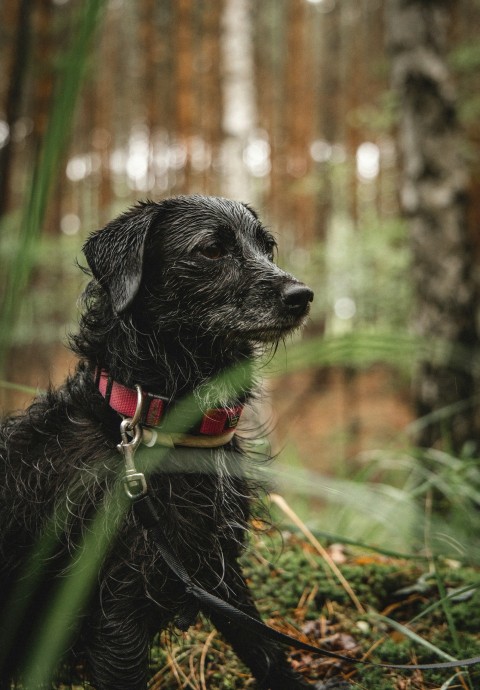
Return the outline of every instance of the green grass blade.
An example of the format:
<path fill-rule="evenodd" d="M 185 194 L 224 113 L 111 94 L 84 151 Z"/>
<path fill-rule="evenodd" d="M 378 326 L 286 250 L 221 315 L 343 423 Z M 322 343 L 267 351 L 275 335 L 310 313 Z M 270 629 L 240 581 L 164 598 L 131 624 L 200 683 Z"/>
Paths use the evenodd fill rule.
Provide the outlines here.
<path fill-rule="evenodd" d="M 458 660 L 442 650 L 435 645 L 415 633 L 405 626 L 383 615 L 375 613 L 369 614 L 375 619 L 379 620 L 404 635 L 412 641 L 422 646 L 445 660 L 454 662 Z"/>
<path fill-rule="evenodd" d="M 18 392 L 23 393 L 29 394 L 33 396 L 38 395 L 41 391 L 33 387 L 20 384 L 12 383 L 4 380 L 0 380 L 0 387 L 6 390 L 10 390 Z"/>
<path fill-rule="evenodd" d="M 2 306 L 0 325 L 0 370 L 3 368 L 18 310 L 18 306 L 25 291 L 34 262 L 37 244 L 54 180 L 58 177 L 62 156 L 71 131 L 77 100 L 86 72 L 91 44 L 105 0 L 86 0 L 80 6 L 80 11 L 74 36 L 67 54 L 64 59 L 58 79 L 46 133 L 35 163 L 29 188 L 25 195 L 24 212 L 19 228 L 14 235 L 19 237 L 15 256 L 7 274 L 5 294 Z"/>
<path fill-rule="evenodd" d="M 114 526 L 118 523 L 119 511 L 127 509 L 128 505 L 123 493 L 123 487 L 119 481 L 116 490 L 100 508 L 82 543 L 75 554 L 68 570 L 59 581 L 59 585 L 54 599 L 41 626 L 35 646 L 25 664 L 24 671 L 24 686 L 27 690 L 42 687 L 52 680 L 57 665 L 62 655 L 66 650 L 74 632 L 78 618 L 86 603 L 91 592 L 98 580 L 98 572 L 110 545 L 115 536 Z"/>

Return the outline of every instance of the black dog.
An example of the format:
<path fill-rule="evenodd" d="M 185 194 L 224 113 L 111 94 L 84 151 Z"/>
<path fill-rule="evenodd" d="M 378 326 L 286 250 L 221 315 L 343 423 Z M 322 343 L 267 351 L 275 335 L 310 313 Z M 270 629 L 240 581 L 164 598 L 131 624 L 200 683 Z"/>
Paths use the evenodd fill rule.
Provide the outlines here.
<path fill-rule="evenodd" d="M 1 620 L 0 661 L 4 687 L 20 671 L 28 672 L 29 654 L 50 613 L 51 599 L 78 562 L 100 518 L 102 534 L 109 532 L 110 544 L 90 592 L 63 645 L 86 662 L 88 676 L 97 690 L 142 690 L 146 689 L 148 652 L 154 634 L 172 624 L 185 627 L 194 620 L 197 612 L 181 583 L 170 570 L 133 512 L 117 497 L 123 458 L 115 449 L 120 440 L 131 443 L 119 422 L 135 413 L 136 384 L 143 388 L 141 428 L 144 440 L 164 444 L 151 449 L 140 448 L 136 461 L 144 472 L 166 542 L 195 582 L 255 617 L 259 616 L 237 563 L 248 526 L 253 488 L 241 471 L 246 459 L 234 434 L 240 410 L 250 398 L 253 385 L 250 365 L 262 344 L 275 343 L 304 322 L 313 292 L 273 263 L 275 241 L 249 206 L 219 198 L 184 196 L 158 203 L 142 202 L 88 238 L 84 250 L 93 278 L 87 287 L 80 332 L 71 339 L 73 350 L 82 357 L 75 372 L 62 387 L 36 399 L 25 413 L 6 419 L 0 433 L 0 552 L 1 556 L 0 591 L 4 606 Z M 210 617 L 254 675 L 260 688 L 294 690 L 309 686 L 291 669 L 280 646 L 240 629 L 215 612 Z M 100 507 L 110 506 L 102 518 Z M 183 409 L 179 399 L 190 400 Z M 166 426 L 166 417 L 177 420 Z M 191 409 L 200 410 L 195 420 Z"/>

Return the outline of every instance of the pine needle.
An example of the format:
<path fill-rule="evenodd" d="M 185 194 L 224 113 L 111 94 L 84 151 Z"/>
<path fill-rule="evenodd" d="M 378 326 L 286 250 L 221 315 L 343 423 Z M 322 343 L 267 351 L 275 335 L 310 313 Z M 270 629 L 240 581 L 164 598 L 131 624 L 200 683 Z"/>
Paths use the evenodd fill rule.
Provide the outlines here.
<path fill-rule="evenodd" d="M 206 682 L 205 674 L 206 658 L 208 651 L 214 638 L 217 633 L 218 632 L 214 629 L 209 635 L 206 640 L 202 650 L 200 661 L 200 684 L 202 690 L 208 690 Z"/>
<path fill-rule="evenodd" d="M 312 545 L 327 564 L 342 586 L 352 601 L 359 613 L 364 614 L 367 612 L 353 591 L 351 587 L 325 548 L 320 543 L 306 525 L 288 504 L 286 500 L 281 496 L 273 493 L 269 495 L 274 504 L 298 527 L 306 538 Z"/>

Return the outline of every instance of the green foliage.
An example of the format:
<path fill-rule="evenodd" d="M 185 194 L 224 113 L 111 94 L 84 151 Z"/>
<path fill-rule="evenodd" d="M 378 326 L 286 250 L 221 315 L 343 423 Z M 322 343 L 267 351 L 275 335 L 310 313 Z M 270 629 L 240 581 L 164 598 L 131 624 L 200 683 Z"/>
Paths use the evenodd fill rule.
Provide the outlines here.
<path fill-rule="evenodd" d="M 352 333 L 336 334 L 302 340 L 289 344 L 287 354 L 280 348 L 271 366 L 272 371 L 278 371 L 286 361 L 289 373 L 317 367 L 344 366 L 359 368 L 367 367 L 378 362 L 391 364 L 401 370 L 410 371 L 417 356 L 424 352 L 424 347 L 420 340 L 405 333 L 373 331 L 363 331 L 359 329 Z"/>
<path fill-rule="evenodd" d="M 443 451 L 432 449 L 420 451 L 408 450 L 385 450 L 367 453 L 356 459 L 355 470 L 350 463 L 344 472 L 342 464 L 337 463 L 335 476 L 330 476 L 304 468 L 293 446 L 287 446 L 272 468 L 261 468 L 278 492 L 282 494 L 311 529 L 335 535 L 335 539 L 346 543 L 359 542 L 364 549 L 374 545 L 387 554 L 411 554 L 418 550 L 479 564 L 478 535 L 480 531 L 480 463 L 477 457 L 458 458 Z M 282 515 L 275 513 L 276 521 L 282 520 Z M 432 510 L 432 500 L 437 508 Z"/>
<path fill-rule="evenodd" d="M 310 285 L 315 292 L 315 299 L 312 305 L 312 319 L 317 320 L 326 320 L 327 333 L 375 330 L 404 333 L 408 324 L 412 298 L 410 281 L 406 280 L 411 260 L 405 223 L 398 218 L 382 219 L 372 215 L 362 220 L 358 228 L 353 227 L 347 215 L 338 214 L 333 218 L 331 228 L 324 244 L 316 244 L 308 254 L 302 250 L 293 251 L 285 262 L 294 275 L 301 275 L 303 280 Z M 350 319 L 342 320 L 335 313 L 335 303 L 341 298 L 349 298 L 355 304 L 355 313 Z"/>
<path fill-rule="evenodd" d="M 456 604 L 451 608 L 452 621 L 456 630 L 460 629 L 466 632 L 478 635 L 480 628 L 480 572 L 472 570 L 469 578 L 472 588 L 463 593 L 458 592 Z M 455 591 L 461 589 L 464 584 L 464 570 L 458 571 L 453 569 L 449 576 L 449 582 L 451 594 L 455 599 Z"/>
<path fill-rule="evenodd" d="M 469 126 L 476 126 L 480 113 L 480 98 L 478 94 L 476 79 L 480 65 L 480 48 L 477 40 L 476 41 L 463 42 L 450 53 L 449 61 L 453 69 L 459 76 L 461 97 L 459 98 L 458 109 L 460 119 L 463 124 Z"/>
<path fill-rule="evenodd" d="M 82 288 L 84 277 L 75 264 L 74 258 L 79 249 L 77 237 L 70 237 L 62 234 L 45 236 L 38 242 L 29 280 L 30 286 L 23 299 L 16 301 L 16 316 L 8 333 L 8 345 L 21 345 L 33 342 L 42 345 L 61 342 L 69 328 L 69 321 L 74 328 L 75 305 Z M 15 247 L 7 241 L 0 242 L 0 263 L 5 266 L 15 263 Z M 2 319 L 7 317 L 3 314 Z"/>
<path fill-rule="evenodd" d="M 461 122 L 465 125 L 476 125 L 480 114 L 480 96 L 473 92 L 470 97 L 463 99 L 459 107 L 459 115 Z M 472 157 L 467 154 L 468 158 Z M 471 153 L 471 148 L 469 150 Z"/>
<path fill-rule="evenodd" d="M 442 654 L 451 655 L 474 656 L 480 653 L 480 629 L 470 626 L 468 604 L 459 598 L 450 602 L 459 648 L 452 651 L 452 632 L 443 614 L 438 591 L 433 577 L 414 592 L 417 585 L 429 571 L 429 565 L 378 556 L 365 556 L 355 549 L 345 549 L 346 563 L 340 567 L 349 584 L 370 612 L 363 615 L 354 610 L 348 595 L 335 580 L 326 564 L 308 543 L 288 532 L 272 533 L 257 534 L 244 561 L 245 571 L 265 620 L 277 628 L 292 631 L 298 636 L 307 620 L 312 625 L 322 622 L 317 631 L 310 640 L 324 648 L 332 638 L 337 640 L 336 651 L 343 652 L 342 642 L 355 642 L 358 657 L 377 645 L 369 660 L 391 663 L 437 662 L 443 660 Z M 152 656 L 152 672 L 162 679 L 164 690 L 175 690 L 181 687 L 207 687 L 211 690 L 251 687 L 252 682 L 247 671 L 205 620 L 180 639 L 173 637 L 159 641 L 164 647 L 155 647 Z M 351 674 L 354 688 L 368 687 L 377 690 L 400 690 L 406 687 L 416 690 L 439 686 L 455 675 L 455 671 L 433 671 L 414 674 L 365 666 L 353 667 L 341 664 L 342 672 Z M 468 587 L 480 580 L 479 570 L 445 562 L 438 565 L 438 575 L 447 590 L 461 586 Z M 294 662 L 311 681 L 324 678 L 329 667 L 317 662 L 309 653 L 293 652 Z M 479 679 L 479 671 L 472 669 L 464 678 L 465 687 L 474 688 Z M 374 614 L 393 604 L 390 618 Z M 202 677 L 206 685 L 199 685 Z M 412 684 L 405 685 L 407 677 Z"/>
<path fill-rule="evenodd" d="M 470 42 L 463 42 L 450 53 L 449 60 L 452 67 L 456 70 L 463 73 L 476 73 L 480 67 L 480 47 L 477 40 Z"/>
<path fill-rule="evenodd" d="M 347 118 L 350 125 L 358 128 L 362 135 L 366 132 L 371 132 L 377 135 L 386 134 L 390 134 L 398 118 L 398 97 L 391 89 L 380 94 L 375 102 L 364 103 L 348 113 Z"/>

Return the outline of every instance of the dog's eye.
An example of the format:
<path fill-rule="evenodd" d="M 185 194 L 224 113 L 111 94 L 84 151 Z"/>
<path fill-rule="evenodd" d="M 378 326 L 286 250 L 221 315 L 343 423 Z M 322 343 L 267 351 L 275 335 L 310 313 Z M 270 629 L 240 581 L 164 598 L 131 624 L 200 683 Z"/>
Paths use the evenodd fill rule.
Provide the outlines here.
<path fill-rule="evenodd" d="M 221 258 L 225 256 L 225 249 L 220 245 L 216 243 L 212 243 L 212 244 L 204 246 L 199 249 L 200 253 L 205 257 L 212 260 L 216 260 Z"/>
<path fill-rule="evenodd" d="M 266 243 L 265 250 L 267 255 L 270 260 L 273 261 L 274 259 L 274 254 L 276 246 L 276 243 L 273 241 L 269 242 Z"/>

